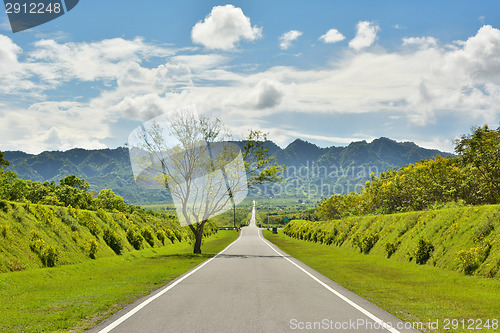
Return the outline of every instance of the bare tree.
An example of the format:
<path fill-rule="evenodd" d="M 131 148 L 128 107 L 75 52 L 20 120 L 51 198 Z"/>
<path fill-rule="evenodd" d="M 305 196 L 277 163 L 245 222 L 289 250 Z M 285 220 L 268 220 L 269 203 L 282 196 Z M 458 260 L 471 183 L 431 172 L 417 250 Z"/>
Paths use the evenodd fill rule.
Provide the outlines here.
<path fill-rule="evenodd" d="M 242 153 L 238 146 L 227 141 L 222 124 L 219 120 L 211 120 L 206 117 L 199 117 L 192 106 L 173 113 L 155 118 L 134 131 L 129 138 L 130 155 L 136 181 L 143 186 L 151 188 L 168 188 L 174 202 L 181 225 L 189 227 L 194 237 L 194 253 L 200 253 L 204 227 L 209 218 L 230 209 L 245 198 L 248 192 L 248 185 Z"/>

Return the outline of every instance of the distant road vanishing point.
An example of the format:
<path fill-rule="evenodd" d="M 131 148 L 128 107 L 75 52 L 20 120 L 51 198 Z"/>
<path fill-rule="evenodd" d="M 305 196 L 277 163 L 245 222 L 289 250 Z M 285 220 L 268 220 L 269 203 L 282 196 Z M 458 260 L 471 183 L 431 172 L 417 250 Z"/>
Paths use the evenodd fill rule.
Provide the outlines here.
<path fill-rule="evenodd" d="M 339 285 L 283 252 L 262 237 L 262 231 L 256 226 L 255 201 L 249 226 L 242 229 L 239 238 L 216 256 L 206 261 L 149 296 L 134 303 L 105 320 L 88 332 L 97 333 L 114 332 L 289 332 L 306 331 L 343 332 L 419 332 L 410 328 L 397 318 Z"/>

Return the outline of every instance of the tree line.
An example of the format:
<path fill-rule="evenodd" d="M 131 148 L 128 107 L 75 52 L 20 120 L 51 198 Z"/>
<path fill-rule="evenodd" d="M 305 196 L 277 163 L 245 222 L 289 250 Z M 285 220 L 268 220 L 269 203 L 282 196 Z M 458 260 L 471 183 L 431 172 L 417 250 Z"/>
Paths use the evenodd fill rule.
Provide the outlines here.
<path fill-rule="evenodd" d="M 143 208 L 138 206 L 126 204 L 121 196 L 116 195 L 111 189 L 103 189 L 99 193 L 91 191 L 90 186 L 84 179 L 79 178 L 75 175 L 70 175 L 62 179 L 57 183 L 53 181 L 39 182 L 29 180 L 25 180 L 18 178 L 16 173 L 2 169 L 10 164 L 5 158 L 5 153 L 0 151 L 0 199 L 5 200 L 19 202 L 27 202 L 58 206 L 71 207 L 78 209 L 93 210 L 103 209 L 110 211 L 116 210 L 124 213 L 145 212 Z"/>
<path fill-rule="evenodd" d="M 492 129 L 485 125 L 481 127 L 473 127 L 471 133 L 463 135 L 455 143 L 455 156 L 445 157 L 437 156 L 428 161 L 420 161 L 397 169 L 384 172 L 377 176 L 372 173 L 371 178 L 359 192 L 352 192 L 346 195 L 334 195 L 319 202 L 316 212 L 317 218 L 323 220 L 337 219 L 351 216 L 373 214 L 387 214 L 410 211 L 423 210 L 440 207 L 447 205 L 469 205 L 496 204 L 500 203 L 500 128 Z"/>

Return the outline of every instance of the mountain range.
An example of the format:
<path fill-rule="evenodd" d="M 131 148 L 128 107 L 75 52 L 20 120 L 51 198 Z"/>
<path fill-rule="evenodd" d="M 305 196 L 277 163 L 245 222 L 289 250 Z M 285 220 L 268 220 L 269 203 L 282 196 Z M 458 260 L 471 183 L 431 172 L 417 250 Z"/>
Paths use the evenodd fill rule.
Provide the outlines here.
<path fill-rule="evenodd" d="M 269 153 L 275 157 L 277 162 L 286 166 L 287 170 L 283 175 L 284 182 L 277 185 L 294 190 L 286 192 L 282 191 L 274 195 L 299 196 L 311 194 L 311 185 L 320 186 L 329 186 L 328 193 L 315 193 L 320 196 L 330 195 L 334 192 L 342 193 L 346 191 L 345 184 L 353 184 L 362 184 L 369 179 L 371 172 L 378 173 L 422 160 L 428 160 L 437 155 L 447 156 L 451 154 L 420 147 L 411 142 L 399 142 L 386 138 L 378 138 L 369 143 L 365 141 L 354 142 L 344 147 L 334 147 L 322 148 L 298 138 L 283 149 L 271 141 L 265 143 Z M 58 181 L 68 175 L 74 174 L 90 183 L 92 191 L 110 188 L 129 203 L 138 204 L 148 204 L 170 202 L 169 196 L 166 191 L 142 189 L 134 183 L 127 147 L 121 147 L 113 149 L 88 150 L 76 148 L 66 151 L 48 151 L 37 154 L 30 154 L 20 151 L 5 151 L 5 159 L 11 163 L 7 169 L 16 172 L 19 178 L 42 182 L 47 181 Z M 333 191 L 335 185 L 339 185 Z"/>

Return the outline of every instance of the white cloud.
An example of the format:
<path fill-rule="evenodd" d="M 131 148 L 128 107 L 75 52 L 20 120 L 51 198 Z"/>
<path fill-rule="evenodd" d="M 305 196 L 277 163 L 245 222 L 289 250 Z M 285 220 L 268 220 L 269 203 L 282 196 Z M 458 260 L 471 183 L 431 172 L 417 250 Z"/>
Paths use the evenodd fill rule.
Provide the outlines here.
<path fill-rule="evenodd" d="M 432 137 L 432 138 L 425 140 L 416 140 L 413 142 L 424 148 L 433 149 L 437 149 L 444 152 L 450 152 L 450 153 L 454 152 L 454 143 L 452 139 L 448 139 L 437 137 Z"/>
<path fill-rule="evenodd" d="M 46 80 L 53 81 L 77 79 L 84 81 L 107 80 L 114 80 L 123 72 L 123 68 L 151 57 L 165 57 L 174 53 L 171 49 L 152 45 L 144 42 L 143 38 L 136 38 L 132 40 L 128 40 L 121 38 L 116 38 L 88 43 L 59 43 L 54 40 L 41 40 L 35 43 L 35 51 L 30 53 L 30 59 L 34 64 L 29 68 Z"/>
<path fill-rule="evenodd" d="M 500 30 L 487 25 L 480 28 L 477 34 L 469 38 L 466 42 L 462 43 L 462 47 L 454 51 L 447 54 L 443 68 L 450 76 L 455 70 L 462 75 L 484 82 L 491 80 L 500 80 Z"/>
<path fill-rule="evenodd" d="M 22 90 L 33 88 L 33 85 L 28 82 L 23 82 L 22 78 L 27 75 L 22 65 L 17 58 L 22 54 L 22 49 L 8 37 L 0 34 L 0 93 L 14 93 L 24 91 Z"/>
<path fill-rule="evenodd" d="M 38 153 L 44 150 L 65 150 L 77 147 L 91 149 L 107 147 L 102 140 L 110 136 L 109 126 L 104 121 L 105 113 L 91 108 L 87 105 L 73 102 L 44 102 L 33 104 L 29 109 L 15 109 L 1 117 L 2 129 L 0 133 L 0 140 L 3 150 L 22 150 L 32 153 Z"/>
<path fill-rule="evenodd" d="M 286 50 L 291 46 L 292 42 L 296 40 L 303 34 L 301 31 L 296 30 L 292 30 L 285 33 L 279 38 L 280 42 L 280 47 L 282 50 Z"/>
<path fill-rule="evenodd" d="M 426 37 L 416 37 L 404 38 L 403 41 L 403 45 L 406 46 L 416 46 L 422 48 L 437 47 L 438 43 L 437 39 L 433 37 L 428 36 Z"/>
<path fill-rule="evenodd" d="M 342 34 L 336 29 L 329 29 L 326 34 L 322 35 L 319 39 L 323 41 L 325 43 L 336 43 L 341 41 L 345 39 L 345 36 Z"/>
<path fill-rule="evenodd" d="M 177 62 L 185 64 L 193 71 L 198 71 L 215 68 L 222 65 L 230 60 L 230 58 L 222 55 L 216 54 L 196 54 L 192 55 L 180 55 L 171 57 L 172 62 Z"/>
<path fill-rule="evenodd" d="M 360 21 L 357 25 L 357 32 L 355 38 L 349 42 L 349 46 L 356 51 L 360 51 L 360 50 L 370 46 L 374 43 L 377 37 L 377 34 L 380 28 L 372 22 L 364 21 Z"/>
<path fill-rule="evenodd" d="M 253 41 L 262 37 L 262 28 L 251 25 L 250 18 L 244 15 L 243 11 L 239 8 L 232 5 L 215 6 L 207 17 L 203 21 L 199 21 L 192 29 L 191 36 L 194 43 L 204 45 L 207 49 L 230 50 L 234 49 L 241 40 Z"/>
<path fill-rule="evenodd" d="M 110 85 L 101 89 L 97 97 L 87 97 L 77 102 L 42 102 L 42 99 L 28 98 L 31 107 L 22 110 L 4 97 L 0 106 L 0 148 L 30 150 L 102 147 L 109 139 L 123 133 L 123 123 L 147 120 L 163 112 L 194 103 L 200 112 L 216 116 L 233 128 L 255 127 L 271 132 L 271 139 L 283 142 L 297 136 L 327 142 L 330 135 L 335 135 L 334 142 L 342 142 L 338 133 L 306 129 L 303 123 L 297 123 L 296 115 L 308 115 L 304 119 L 313 119 L 315 115 L 352 118 L 361 120 L 354 126 L 356 131 L 366 130 L 366 135 L 372 137 L 376 128 L 380 135 L 406 137 L 408 130 L 433 123 L 446 127 L 443 121 L 466 123 L 465 132 L 470 125 L 498 121 L 500 100 L 500 30 L 485 25 L 472 37 L 454 44 L 441 46 L 431 37 L 406 38 L 406 45 L 412 46 L 400 52 L 379 51 L 349 52 L 330 65 L 304 70 L 288 66 L 276 66 L 263 71 L 253 70 L 249 72 L 233 68 L 229 57 L 215 54 L 192 54 L 195 50 L 173 50 L 147 43 L 141 39 L 126 40 L 116 39 L 85 43 L 60 43 L 53 41 L 36 42 L 24 61 L 23 50 L 7 37 L 0 37 L 0 64 L 11 64 L 0 69 L 17 83 L 24 83 L 25 91 L 30 92 L 65 84 L 70 79 L 77 81 L 104 82 Z M 449 147 L 446 136 L 428 140 L 427 146 Z M 150 65 L 146 60 L 157 55 L 163 55 L 162 64 Z M 344 135 L 349 139 L 359 137 L 352 132 Z M 7 95 L 4 86 L 0 84 L 0 94 Z M 7 82 L 4 76 L 0 76 L 0 82 Z M 418 139 L 423 143 L 425 136 Z"/>
<path fill-rule="evenodd" d="M 256 109 L 263 109 L 272 108 L 278 106 L 281 102 L 284 94 L 280 89 L 280 83 L 267 79 L 260 81 L 257 87 L 257 95 L 255 99 L 255 103 L 254 104 Z"/>

